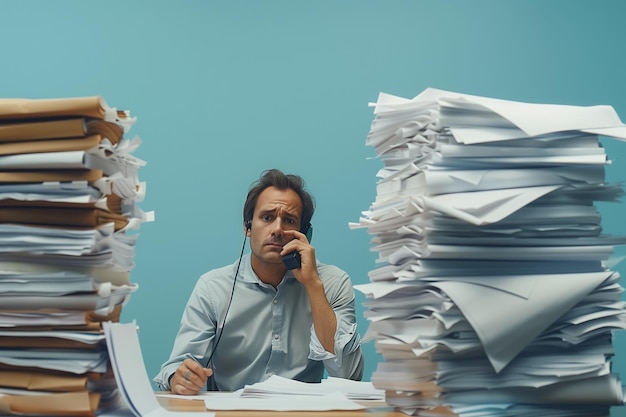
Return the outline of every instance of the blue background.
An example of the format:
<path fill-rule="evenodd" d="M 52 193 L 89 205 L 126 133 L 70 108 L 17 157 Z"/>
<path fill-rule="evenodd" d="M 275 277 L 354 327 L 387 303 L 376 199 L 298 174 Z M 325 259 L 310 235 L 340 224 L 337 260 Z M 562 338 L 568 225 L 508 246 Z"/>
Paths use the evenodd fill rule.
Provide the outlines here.
<path fill-rule="evenodd" d="M 380 91 L 410 98 L 428 87 L 520 101 L 581 105 L 610 104 L 626 120 L 625 68 L 626 2 L 566 0 L 554 1 L 292 1 L 137 1 L 22 0 L 0 2 L 0 31 L 1 39 L 0 96 L 7 97 L 40 98 L 102 95 L 111 106 L 128 110 L 139 119 L 131 131 L 145 142 L 134 154 L 149 163 L 139 172 L 147 184 L 147 196 L 141 208 L 156 211 L 156 221 L 141 227 L 132 279 L 140 287 L 123 311 L 123 321 L 136 320 L 148 375 L 153 376 L 168 356 L 187 297 L 200 273 L 236 260 L 243 238 L 241 211 L 247 188 L 262 170 L 274 167 L 304 176 L 317 201 L 313 241 L 320 259 L 348 270 L 355 284 L 368 282 L 367 272 L 373 268 L 376 254 L 370 252 L 367 231 L 347 228 L 375 200 L 375 175 L 381 164 L 365 141 L 373 115 L 370 107 Z M 613 164 L 607 167 L 609 181 L 625 180 L 626 143 L 603 139 Z M 601 205 L 605 232 L 624 235 L 621 203 Z M 626 380 L 625 335 L 617 334 L 615 370 Z M 365 344 L 367 380 L 380 360 L 371 342 Z M 361 294 L 356 294 L 360 334 L 366 331 Z"/>

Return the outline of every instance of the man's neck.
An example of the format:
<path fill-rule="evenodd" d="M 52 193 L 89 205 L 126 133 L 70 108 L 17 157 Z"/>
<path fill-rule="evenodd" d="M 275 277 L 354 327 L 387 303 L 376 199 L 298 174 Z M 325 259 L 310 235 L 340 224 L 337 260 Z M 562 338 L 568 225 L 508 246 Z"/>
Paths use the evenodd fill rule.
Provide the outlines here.
<path fill-rule="evenodd" d="M 282 264 L 271 264 L 260 262 L 253 255 L 251 258 L 251 265 L 253 270 L 259 279 L 263 282 L 276 288 L 283 278 L 286 272 L 286 267 Z"/>

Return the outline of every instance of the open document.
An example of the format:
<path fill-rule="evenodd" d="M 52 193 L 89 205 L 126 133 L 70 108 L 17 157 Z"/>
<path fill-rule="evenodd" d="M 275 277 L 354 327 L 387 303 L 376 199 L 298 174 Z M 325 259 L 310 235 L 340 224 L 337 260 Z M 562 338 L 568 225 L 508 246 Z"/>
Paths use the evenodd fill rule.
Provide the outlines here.
<path fill-rule="evenodd" d="M 110 360 L 120 392 L 126 403 L 135 416 L 140 417 L 178 416 L 182 415 L 187 416 L 191 414 L 182 412 L 178 413 L 169 411 L 160 405 L 153 390 L 145 368 L 137 333 L 137 327 L 135 323 L 122 324 L 118 323 L 104 323 L 104 328 Z M 199 417 L 210 417 L 215 414 L 198 412 L 192 415 Z"/>

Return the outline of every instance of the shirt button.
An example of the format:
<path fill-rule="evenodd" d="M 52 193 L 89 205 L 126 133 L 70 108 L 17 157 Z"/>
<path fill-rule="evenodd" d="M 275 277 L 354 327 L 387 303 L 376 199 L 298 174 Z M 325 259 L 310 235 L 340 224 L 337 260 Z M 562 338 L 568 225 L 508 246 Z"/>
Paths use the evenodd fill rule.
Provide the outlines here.
<path fill-rule="evenodd" d="M 273 338 L 276 340 L 280 339 L 279 338 L 279 335 L 278 334 L 274 334 Z"/>
<path fill-rule="evenodd" d="M 276 304 L 278 303 L 278 300 L 277 299 L 273 299 L 273 303 Z"/>

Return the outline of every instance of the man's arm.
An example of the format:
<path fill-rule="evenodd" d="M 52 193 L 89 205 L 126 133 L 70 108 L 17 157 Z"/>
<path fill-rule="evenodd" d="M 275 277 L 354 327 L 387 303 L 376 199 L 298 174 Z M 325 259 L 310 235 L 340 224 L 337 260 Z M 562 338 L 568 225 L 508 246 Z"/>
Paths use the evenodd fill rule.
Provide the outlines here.
<path fill-rule="evenodd" d="M 359 380 L 362 378 L 364 364 L 360 343 L 360 337 L 357 330 L 354 302 L 354 292 L 348 275 L 339 269 L 329 265 L 320 265 L 321 270 L 326 276 L 324 280 L 318 277 L 320 285 L 311 284 L 311 289 L 307 289 L 309 297 L 313 319 L 313 326 L 311 346 L 311 359 L 323 361 L 327 371 L 330 376 Z"/>
<path fill-rule="evenodd" d="M 329 375 L 333 376 L 358 380 L 362 379 L 363 365 L 363 359 L 360 344 L 360 337 L 356 330 L 356 321 L 354 305 L 354 292 L 348 275 L 338 268 L 327 265 L 322 266 L 327 277 L 321 278 L 314 249 L 306 239 L 304 235 L 298 232 L 291 232 L 296 238 L 283 248 L 284 254 L 295 249 L 301 254 L 301 268 L 293 270 L 294 277 L 306 288 L 311 308 L 315 337 L 312 338 L 310 359 L 323 361 Z M 321 345 L 321 349 L 315 345 Z"/>
<path fill-rule="evenodd" d="M 354 301 L 354 291 L 349 276 L 338 268 L 328 265 L 320 265 L 320 272 L 324 277 L 323 281 L 325 285 L 326 298 L 328 299 L 336 318 L 336 331 L 334 337 L 334 355 L 324 355 L 319 353 L 319 343 L 316 347 L 316 341 L 312 339 L 311 351 L 314 356 L 323 361 L 329 376 L 358 380 L 362 379 L 364 363 L 361 347 L 361 340 L 357 328 Z"/>
<path fill-rule="evenodd" d="M 337 327 L 337 319 L 334 311 L 328 301 L 324 290 L 324 286 L 319 276 L 316 271 L 317 278 L 311 281 L 306 288 L 310 303 L 314 328 L 319 341 L 325 350 L 330 353 L 335 353 L 335 338 Z"/>
<path fill-rule="evenodd" d="M 207 292 L 200 279 L 196 285 L 185 308 L 181 321 L 179 330 L 175 340 L 169 360 L 163 364 L 160 371 L 154 380 L 161 390 L 166 390 L 185 395 L 195 394 L 206 385 L 206 379 L 212 373 L 199 364 L 205 360 L 205 356 L 215 332 L 214 321 L 209 315 L 206 309 L 206 301 L 202 301 L 207 296 Z M 194 362 L 191 358 L 197 358 Z"/>

